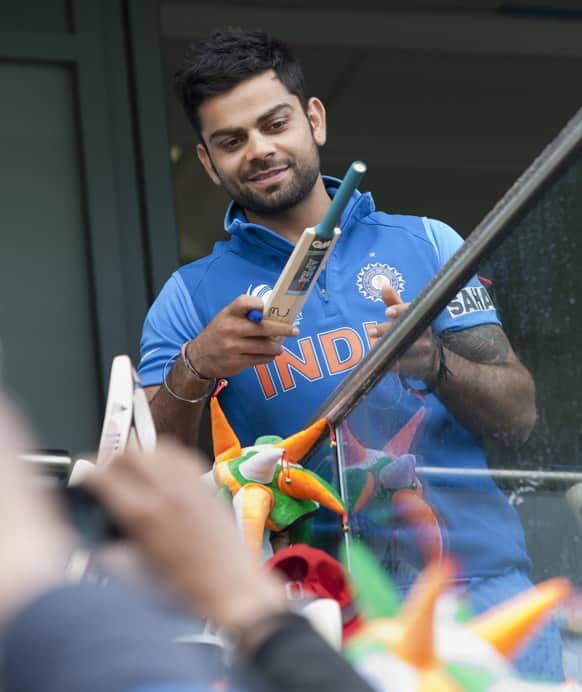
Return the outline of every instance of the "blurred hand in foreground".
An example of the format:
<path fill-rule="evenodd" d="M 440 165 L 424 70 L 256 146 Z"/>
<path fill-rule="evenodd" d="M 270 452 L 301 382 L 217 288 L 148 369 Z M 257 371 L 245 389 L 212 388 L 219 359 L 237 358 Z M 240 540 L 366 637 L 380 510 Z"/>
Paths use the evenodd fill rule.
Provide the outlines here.
<path fill-rule="evenodd" d="M 233 519 L 200 479 L 207 466 L 202 457 L 172 443 L 162 441 L 154 453 L 146 455 L 127 453 L 116 458 L 112 464 L 88 477 L 85 483 L 109 510 L 126 533 L 158 568 L 167 585 L 181 596 L 189 606 L 218 626 L 238 632 L 268 615 L 285 611 L 285 599 L 277 581 L 255 564 L 238 534 Z"/>
<path fill-rule="evenodd" d="M 58 506 L 26 467 L 26 462 L 17 459 L 24 449 L 34 448 L 30 436 L 19 416 L 7 401 L 0 397 L 0 624 L 4 623 L 28 601 L 64 579 L 65 566 L 74 542 L 73 534 L 60 512 Z"/>

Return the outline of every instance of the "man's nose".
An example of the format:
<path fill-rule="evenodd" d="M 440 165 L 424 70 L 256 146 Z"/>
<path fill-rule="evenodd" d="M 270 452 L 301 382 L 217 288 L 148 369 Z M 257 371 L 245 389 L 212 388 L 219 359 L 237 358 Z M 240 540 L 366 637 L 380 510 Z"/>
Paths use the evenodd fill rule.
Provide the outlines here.
<path fill-rule="evenodd" d="M 257 131 L 251 133 L 248 139 L 247 150 L 247 157 L 249 161 L 259 159 L 263 159 L 275 153 L 275 148 L 272 139 L 263 133 Z"/>

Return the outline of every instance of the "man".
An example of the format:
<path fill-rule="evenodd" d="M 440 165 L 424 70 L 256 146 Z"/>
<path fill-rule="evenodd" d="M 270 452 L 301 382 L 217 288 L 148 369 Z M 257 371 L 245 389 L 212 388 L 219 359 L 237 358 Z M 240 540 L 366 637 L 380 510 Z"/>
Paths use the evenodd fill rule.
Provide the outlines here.
<path fill-rule="evenodd" d="M 266 432 L 270 426 L 286 433 L 299 427 L 288 413 L 300 401 L 304 422 L 354 363 L 328 361 L 326 369 L 310 358 L 313 346 L 296 327 L 264 322 L 258 325 L 245 318 L 250 309 L 262 309 L 262 300 L 248 293 L 272 286 L 304 227 L 317 225 L 331 201 L 319 168 L 318 149 L 326 140 L 325 108 L 317 98 L 305 99 L 301 69 L 279 42 L 263 45 L 261 35 L 233 31 L 220 33 L 194 50 L 176 79 L 187 113 L 200 137 L 196 153 L 213 183 L 223 186 L 234 201 L 225 217 L 231 243 L 219 243 L 212 255 L 177 272 L 169 281 L 147 319 L 143 338 L 140 374 L 147 389 L 158 430 L 172 432 L 189 444 L 196 441 L 200 413 L 214 377 L 230 377 L 230 387 L 220 398 L 242 442 L 253 442 L 254 431 Z M 481 433 L 510 435 L 518 442 L 526 440 L 535 420 L 532 380 L 510 348 L 490 302 L 467 314 L 443 335 L 447 365 L 453 376 L 439 383 L 438 398 L 467 425 Z M 393 233 L 412 235 L 411 246 L 423 243 L 433 256 L 420 281 L 382 265 L 379 251 L 367 253 L 357 246 L 363 263 L 378 263 L 386 279 L 410 299 L 420 290 L 425 281 L 461 244 L 457 235 L 442 223 L 417 220 L 409 230 L 405 217 L 377 217 L 369 197 L 357 195 L 343 217 L 341 246 L 351 242 L 350 216 L 357 224 L 376 224 L 373 230 L 397 228 Z M 320 332 L 356 322 L 339 313 L 338 304 L 346 299 L 338 289 L 346 263 L 340 265 L 339 248 L 319 279 L 317 316 L 309 320 L 309 330 Z M 411 373 L 430 384 L 438 372 L 437 349 L 429 337 L 415 349 L 423 355 Z M 186 355 L 198 376 L 179 358 L 167 368 L 169 390 L 186 399 L 203 400 L 187 406 L 162 386 L 164 363 L 178 353 L 183 342 L 187 342 Z M 373 324 L 382 318 L 377 295 L 365 295 L 372 301 L 360 300 L 358 321 Z M 405 310 L 395 291 L 387 288 L 383 294 L 393 318 Z M 283 354 L 287 361 L 277 370 L 282 387 L 264 366 Z M 388 329 L 389 324 L 367 330 L 371 338 Z M 313 297 L 299 326 L 307 325 Z M 285 421 L 273 405 L 284 402 Z M 470 411 L 464 406 L 468 395 L 474 403 Z M 352 276 L 348 276 L 352 284 L 367 277 Z M 261 410 L 249 415 L 249 408 L 256 404 Z M 368 347 L 367 339 L 360 333 L 363 348 Z M 332 192 L 338 183 L 326 183 Z M 297 378 L 289 371 L 301 369 Z M 261 418 L 253 427 L 251 418 Z M 279 337 L 289 338 L 283 346 Z M 323 344 L 333 346 L 333 338 Z"/>
<path fill-rule="evenodd" d="M 435 220 L 376 212 L 370 194 L 355 193 L 341 219 L 342 234 L 295 326 L 248 320 L 248 311 L 262 308 L 261 296 L 274 285 L 302 230 L 321 221 L 339 182 L 321 175 L 318 150 L 326 141 L 326 111 L 319 98 L 306 98 L 301 68 L 285 46 L 262 33 L 230 29 L 216 33 L 192 49 L 176 77 L 177 92 L 199 137 L 197 156 L 210 178 L 233 198 L 224 222 L 231 240 L 216 244 L 211 255 L 175 271 L 150 310 L 144 327 L 140 371 L 158 431 L 172 433 L 188 444 L 196 443 L 201 411 L 217 377 L 227 377 L 230 385 L 221 394 L 221 403 L 243 446 L 262 434 L 288 435 L 300 429 L 391 323 L 398 316 L 463 242 L 451 228 Z M 518 445 L 527 439 L 536 419 L 533 381 L 512 350 L 485 288 L 475 277 L 398 363 L 401 376 L 425 389 L 426 416 L 409 452 L 423 455 L 425 464 L 487 468 L 481 439 L 486 436 L 500 437 Z M 435 489 L 432 499 L 449 532 L 449 548 L 462 559 L 466 578 L 478 580 L 515 570 L 518 575 L 511 584 L 497 585 L 474 607 L 483 608 L 528 585 L 529 564 L 519 520 L 492 482 L 480 488 L 470 487 L 467 502 L 458 504 L 454 488 Z M 378 393 L 377 408 L 371 421 L 356 421 L 367 445 L 379 448 L 410 421 L 421 406 L 418 396 L 394 377 Z"/>

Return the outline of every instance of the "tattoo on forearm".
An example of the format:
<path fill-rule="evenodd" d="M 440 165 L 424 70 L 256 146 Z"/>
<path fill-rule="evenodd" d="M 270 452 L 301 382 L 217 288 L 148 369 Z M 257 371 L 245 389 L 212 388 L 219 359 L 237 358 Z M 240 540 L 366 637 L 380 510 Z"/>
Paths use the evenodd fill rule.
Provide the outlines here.
<path fill-rule="evenodd" d="M 440 334 L 445 347 L 458 355 L 474 362 L 481 363 L 501 364 L 509 362 L 511 348 L 508 340 L 502 329 L 496 325 L 484 325 L 459 331 L 446 331 Z"/>

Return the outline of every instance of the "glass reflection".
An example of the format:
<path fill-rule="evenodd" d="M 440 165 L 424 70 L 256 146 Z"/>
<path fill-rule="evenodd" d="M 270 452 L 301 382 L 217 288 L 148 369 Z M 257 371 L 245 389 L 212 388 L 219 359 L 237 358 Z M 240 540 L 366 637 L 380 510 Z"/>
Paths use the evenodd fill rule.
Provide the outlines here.
<path fill-rule="evenodd" d="M 580 341 L 576 309 L 582 300 L 579 230 L 582 226 L 582 161 L 577 162 L 549 187 L 500 248 L 483 262 L 473 287 L 484 286 L 477 293 L 460 291 L 433 324 L 433 332 L 441 336 L 452 381 L 460 364 L 451 350 L 461 356 L 471 333 L 488 325 L 469 359 L 490 364 L 474 371 L 474 377 L 494 377 L 491 398 L 498 410 L 487 411 L 477 382 L 451 393 L 450 382 L 430 393 L 411 365 L 421 349 L 418 341 L 336 429 L 338 474 L 329 441 L 308 461 L 340 486 L 349 509 L 350 539 L 363 539 L 404 592 L 428 560 L 448 551 L 458 559 L 459 571 L 456 584 L 476 614 L 548 577 L 562 575 L 581 587 L 582 461 L 580 450 L 582 423 Z M 582 680 L 578 615 L 572 611 L 560 618 L 561 634 L 556 621 L 547 625 L 516 662 L 520 671 L 544 680 L 563 680 L 562 664 L 568 676 Z M 524 390 L 511 382 L 513 366 L 490 357 L 488 337 L 496 338 L 493 326 L 499 325 L 535 385 L 536 420 L 527 409 L 532 404 Z M 313 537 L 328 549 L 343 541 L 336 520 L 323 516 L 317 519 Z"/>

